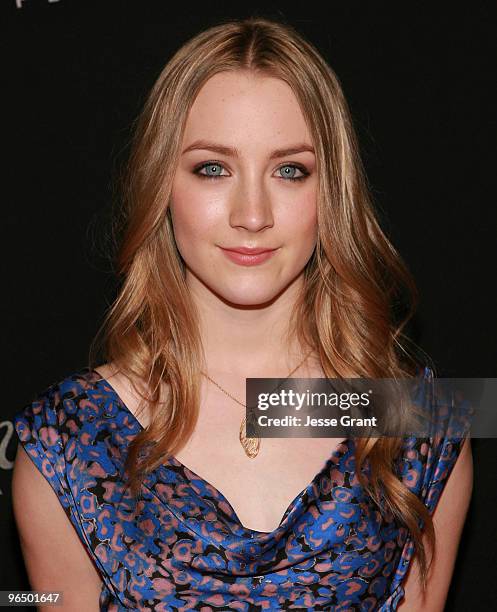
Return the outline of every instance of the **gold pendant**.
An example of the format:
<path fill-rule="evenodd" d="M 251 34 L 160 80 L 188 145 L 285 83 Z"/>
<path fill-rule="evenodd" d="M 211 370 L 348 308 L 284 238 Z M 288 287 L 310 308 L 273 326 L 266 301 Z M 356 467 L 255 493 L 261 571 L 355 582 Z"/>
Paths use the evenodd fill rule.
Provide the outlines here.
<path fill-rule="evenodd" d="M 250 458 L 255 458 L 259 452 L 260 446 L 260 438 L 247 438 L 246 431 L 246 426 L 247 420 L 245 416 L 241 423 L 239 436 L 240 442 L 246 454 Z M 255 418 L 251 410 L 249 419 L 252 424 L 255 424 Z"/>

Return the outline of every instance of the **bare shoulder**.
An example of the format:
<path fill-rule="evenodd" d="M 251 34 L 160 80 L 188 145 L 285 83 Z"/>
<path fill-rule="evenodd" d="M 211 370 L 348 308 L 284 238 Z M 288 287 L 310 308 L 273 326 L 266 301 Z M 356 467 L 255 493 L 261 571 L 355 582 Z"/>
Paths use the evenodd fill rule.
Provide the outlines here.
<path fill-rule="evenodd" d="M 63 591 L 64 597 L 61 610 L 84 609 L 90 611 L 99 609 L 99 598 L 103 580 L 70 521 L 53 489 L 34 464 L 20 443 L 15 458 L 12 482 L 12 495 L 14 516 L 19 535 L 21 548 L 32 590 Z M 50 610 L 49 606 L 39 606 L 39 610 Z"/>
<path fill-rule="evenodd" d="M 109 362 L 98 365 L 94 368 L 103 378 L 107 380 L 113 385 L 117 380 L 117 384 L 120 384 L 120 379 L 124 378 L 113 362 Z"/>
<path fill-rule="evenodd" d="M 94 368 L 113 388 L 121 400 L 132 414 L 137 417 L 143 427 L 146 427 L 150 420 L 146 402 L 142 397 L 147 395 L 146 387 L 143 381 L 137 380 L 132 381 L 112 362 L 99 365 Z M 163 393 L 167 393 L 164 388 Z"/>
<path fill-rule="evenodd" d="M 419 585 L 419 568 L 415 554 L 406 577 L 404 586 L 405 596 L 399 607 L 404 612 L 416 612 L 421 609 L 425 612 L 443 612 L 453 572 L 463 528 L 470 502 L 473 488 L 473 462 L 470 437 L 463 441 L 460 453 L 443 490 L 433 514 L 433 520 L 436 538 L 435 552 L 431 568 L 428 577 L 426 596 L 424 597 Z"/>
<path fill-rule="evenodd" d="M 135 413 L 139 399 L 129 379 L 118 369 L 114 363 L 110 362 L 95 367 L 95 369 L 113 388 L 117 393 L 123 402 L 125 403 L 129 410 Z"/>

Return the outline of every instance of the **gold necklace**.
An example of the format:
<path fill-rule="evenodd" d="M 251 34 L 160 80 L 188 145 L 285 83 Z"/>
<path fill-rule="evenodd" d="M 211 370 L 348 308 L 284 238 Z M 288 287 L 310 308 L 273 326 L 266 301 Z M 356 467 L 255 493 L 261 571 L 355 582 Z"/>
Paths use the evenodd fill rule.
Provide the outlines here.
<path fill-rule="evenodd" d="M 247 438 L 246 432 L 247 418 L 245 415 L 241 423 L 239 433 L 239 440 L 246 454 L 250 458 L 254 458 L 258 455 L 260 447 L 260 438 Z M 243 407 L 247 408 L 246 404 L 240 401 L 221 386 L 209 376 L 201 370 L 201 374 L 205 376 L 208 380 L 218 387 L 222 392 Z M 308 358 L 312 351 L 311 349 L 304 358 L 287 376 L 284 380 L 288 379 Z M 253 411 L 253 407 L 249 407 L 249 421 L 252 425 L 255 424 L 255 419 Z M 282 384 L 280 383 L 275 390 Z"/>

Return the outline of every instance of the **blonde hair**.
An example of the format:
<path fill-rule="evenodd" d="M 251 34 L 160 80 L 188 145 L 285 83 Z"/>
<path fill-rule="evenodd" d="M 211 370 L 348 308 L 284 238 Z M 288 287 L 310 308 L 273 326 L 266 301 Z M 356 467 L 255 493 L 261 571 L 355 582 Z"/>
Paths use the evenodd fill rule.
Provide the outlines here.
<path fill-rule="evenodd" d="M 245 71 L 284 80 L 294 92 L 310 130 L 317 161 L 318 187 L 318 232 L 316 248 L 305 269 L 304 291 L 295 304 L 289 328 L 302 345 L 315 349 L 326 377 L 360 377 L 385 378 L 412 377 L 418 367 L 403 330 L 418 301 L 416 286 L 403 261 L 380 227 L 369 194 L 348 106 L 336 75 L 316 49 L 289 25 L 259 17 L 224 22 L 199 33 L 176 52 L 157 78 L 137 123 L 124 182 L 123 214 L 117 225 L 121 235 L 116 264 L 121 286 L 90 349 L 90 367 L 94 367 L 93 351 L 103 335 L 104 355 L 131 380 L 147 381 L 147 394 L 139 393 L 150 408 L 151 423 L 133 439 L 125 462 L 132 494 L 138 493 L 141 478 L 183 447 L 193 433 L 198 414 L 202 353 L 197 316 L 186 284 L 184 266 L 175 244 L 168 204 L 188 112 L 202 86 L 212 76 L 223 71 Z M 423 588 L 429 567 L 418 521 L 422 519 L 430 547 L 434 548 L 435 536 L 431 517 L 424 503 L 401 482 L 392 467 L 403 442 L 398 438 L 360 438 L 356 445 L 357 474 L 366 491 L 379 505 L 380 501 L 408 528 L 416 547 Z M 367 482 L 360 469 L 367 457 L 370 463 L 372 478 Z M 404 297 L 408 308 L 403 316 L 394 310 Z M 168 387 L 168 402 L 162 401 L 163 384 Z"/>

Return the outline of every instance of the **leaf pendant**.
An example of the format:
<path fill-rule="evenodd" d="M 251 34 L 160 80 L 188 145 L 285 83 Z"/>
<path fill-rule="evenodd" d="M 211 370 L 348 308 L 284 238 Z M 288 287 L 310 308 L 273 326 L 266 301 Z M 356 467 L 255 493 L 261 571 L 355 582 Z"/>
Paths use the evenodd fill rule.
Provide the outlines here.
<path fill-rule="evenodd" d="M 248 438 L 246 434 L 246 428 L 247 420 L 245 416 L 241 424 L 240 428 L 240 432 L 239 436 L 240 442 L 246 454 L 250 458 L 255 458 L 259 452 L 260 446 L 260 438 L 257 437 L 253 438 Z M 255 424 L 255 417 L 252 410 L 250 412 L 249 422 L 252 424 Z"/>

